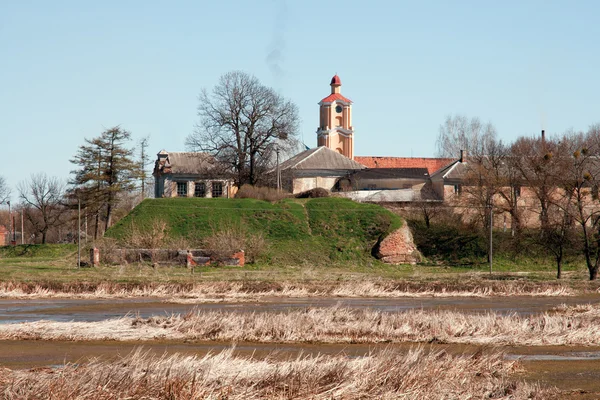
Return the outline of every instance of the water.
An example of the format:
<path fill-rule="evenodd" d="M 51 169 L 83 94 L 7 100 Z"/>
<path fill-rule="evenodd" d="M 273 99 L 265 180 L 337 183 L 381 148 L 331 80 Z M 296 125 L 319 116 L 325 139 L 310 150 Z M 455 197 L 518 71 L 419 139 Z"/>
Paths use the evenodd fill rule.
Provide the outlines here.
<path fill-rule="evenodd" d="M 529 315 L 546 311 L 562 304 L 571 305 L 596 304 L 600 302 L 600 295 L 587 295 L 583 296 L 545 297 L 516 296 L 512 297 L 434 297 L 412 298 L 341 298 L 329 297 L 285 298 L 274 297 L 262 299 L 258 302 L 231 302 L 179 304 L 166 302 L 161 298 L 110 299 L 0 299 L 0 323 L 31 322 L 41 320 L 48 320 L 60 322 L 91 322 L 123 317 L 127 315 L 138 315 L 144 319 L 154 315 L 185 314 L 195 309 L 202 310 L 216 310 L 226 312 L 281 312 L 292 309 L 312 307 L 330 307 L 338 305 L 342 307 L 375 309 L 384 312 L 400 312 L 413 309 L 426 309 L 453 310 L 468 313 L 477 313 L 494 312 L 501 314 L 512 314 Z"/>

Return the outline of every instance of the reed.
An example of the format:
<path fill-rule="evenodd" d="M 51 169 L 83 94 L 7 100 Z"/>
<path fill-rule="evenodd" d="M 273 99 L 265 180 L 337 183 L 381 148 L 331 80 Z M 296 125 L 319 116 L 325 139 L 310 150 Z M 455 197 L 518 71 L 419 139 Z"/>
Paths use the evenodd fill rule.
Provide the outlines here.
<path fill-rule="evenodd" d="M 336 282 L 284 282 L 280 283 L 255 281 L 226 282 L 168 283 L 126 284 L 115 282 L 89 283 L 85 282 L 63 283 L 48 282 L 42 283 L 12 282 L 8 281 L 0 282 L 0 298 L 112 298 L 157 297 L 169 298 L 172 302 L 207 301 L 243 300 L 253 301 L 268 297 L 367 297 L 390 298 L 413 297 L 450 297 L 565 296 L 574 295 L 577 291 L 563 284 L 526 282 L 470 280 L 466 279 L 459 282 L 426 281 L 422 282 L 371 280 Z"/>
<path fill-rule="evenodd" d="M 97 322 L 63 322 L 41 321 L 0 325 L 0 339 L 17 340 L 175 340 L 300 343 L 307 342 L 334 343 L 378 343 L 427 342 L 502 345 L 597 345 L 600 341 L 600 306 L 572 307 L 563 306 L 553 311 L 529 316 L 505 315 L 495 313 L 469 314 L 453 311 L 427 310 L 413 310 L 395 313 L 382 312 L 370 309 L 352 309 L 339 307 L 311 308 L 272 313 L 246 313 L 200 310 L 183 315 L 155 316 L 145 319 L 133 316 Z"/>
<path fill-rule="evenodd" d="M 341 400 L 362 399 L 521 399 L 545 399 L 554 391 L 516 380 L 511 376 L 518 368 L 518 363 L 504 359 L 501 353 L 466 355 L 451 355 L 441 351 L 428 352 L 416 347 L 403 355 L 387 349 L 358 359 L 341 356 L 310 356 L 302 355 L 290 360 L 235 358 L 230 350 L 202 357 L 175 355 L 156 356 L 139 349 L 116 361 L 98 360 L 51 369 L 23 371 L 0 370 L 0 391 L 5 399 L 79 399 L 94 400 L 117 399 L 211 399 L 217 400 L 288 399 L 337 399 Z"/>

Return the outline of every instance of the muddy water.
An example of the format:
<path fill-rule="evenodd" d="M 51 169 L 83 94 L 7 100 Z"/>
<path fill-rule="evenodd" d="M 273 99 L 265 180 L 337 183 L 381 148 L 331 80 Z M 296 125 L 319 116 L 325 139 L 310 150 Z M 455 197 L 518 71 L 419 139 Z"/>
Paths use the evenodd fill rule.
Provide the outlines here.
<path fill-rule="evenodd" d="M 158 298 L 114 299 L 105 300 L 89 299 L 42 299 L 34 300 L 0 299 L 0 323 L 10 323 L 41 320 L 66 321 L 98 321 L 133 314 L 146 318 L 153 315 L 157 315 L 186 313 L 194 309 L 205 310 L 216 310 L 228 312 L 271 312 L 310 307 L 329 307 L 337 305 L 353 308 L 368 308 L 388 312 L 398 312 L 413 309 L 432 309 L 455 310 L 463 312 L 473 313 L 493 311 L 502 314 L 514 313 L 525 315 L 547 311 L 561 304 L 575 305 L 577 304 L 600 303 L 600 293 L 595 295 L 555 297 L 532 297 L 526 296 L 481 298 L 463 297 L 385 298 L 281 298 L 275 297 L 262 299 L 256 302 L 231 302 L 183 304 L 167 303 Z"/>
<path fill-rule="evenodd" d="M 547 311 L 561 304 L 575 305 L 579 304 L 600 303 L 600 294 L 570 297 L 510 297 L 472 298 L 466 297 L 444 298 L 264 298 L 257 302 L 233 302 L 182 304 L 167 303 L 161 298 L 96 300 L 92 299 L 46 299 L 28 300 L 0 299 L 0 323 L 11 323 L 40 320 L 69 321 L 97 321 L 124 316 L 128 314 L 138 314 L 144 318 L 154 315 L 186 313 L 194 309 L 230 312 L 274 312 L 307 307 L 328 307 L 337 305 L 354 308 L 368 308 L 388 312 L 399 312 L 412 309 L 437 309 L 476 313 L 492 311 L 503 314 L 512 313 L 527 315 Z M 179 353 L 200 356 L 230 348 L 231 343 L 199 342 L 191 343 L 167 341 L 139 342 L 101 342 L 29 341 L 0 341 L 0 366 L 11 368 L 26 368 L 57 365 L 85 360 L 94 357 L 113 358 L 126 355 L 141 345 L 147 350 L 157 354 Z M 563 391 L 558 398 L 566 398 L 565 391 L 573 391 L 568 398 L 579 399 L 600 399 L 600 343 L 598 347 L 504 347 L 507 357 L 521 359 L 525 370 L 521 377 L 526 380 L 559 387 Z M 389 345 L 269 344 L 241 343 L 236 346 L 235 353 L 243 356 L 287 358 L 302 354 L 344 354 L 351 357 L 362 356 L 380 350 Z M 481 348 L 476 346 L 434 344 L 425 345 L 427 349 L 444 350 L 454 353 L 473 353 Z M 407 351 L 415 344 L 400 344 L 391 346 L 398 351 Z"/>

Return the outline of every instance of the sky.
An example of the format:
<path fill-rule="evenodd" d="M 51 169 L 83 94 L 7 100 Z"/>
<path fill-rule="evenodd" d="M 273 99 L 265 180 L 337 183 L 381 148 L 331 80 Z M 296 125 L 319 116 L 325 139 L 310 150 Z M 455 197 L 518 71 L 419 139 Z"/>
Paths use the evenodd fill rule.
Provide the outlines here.
<path fill-rule="evenodd" d="M 251 74 L 298 105 L 301 121 L 299 136 L 310 147 L 316 147 L 319 101 L 330 93 L 329 81 L 336 72 L 342 79 L 342 93 L 353 101 L 353 119 L 356 155 L 416 157 L 434 157 L 439 128 L 448 115 L 462 114 L 492 123 L 505 143 L 523 135 L 532 136 L 545 128 L 551 135 L 568 129 L 583 130 L 600 120 L 600 78 L 599 23 L 600 1 L 399 1 L 242 0 L 200 1 L 66 1 L 0 0 L 0 151 L 4 159 L 0 172 L 12 188 L 15 201 L 17 184 L 40 172 L 66 180 L 74 167 L 69 161 L 86 138 L 98 137 L 104 129 L 118 125 L 132 133 L 133 143 L 149 135 L 150 151 L 185 151 L 185 138 L 193 132 L 197 117 L 198 95 L 203 88 L 212 89 L 222 74 L 235 69 Z"/>

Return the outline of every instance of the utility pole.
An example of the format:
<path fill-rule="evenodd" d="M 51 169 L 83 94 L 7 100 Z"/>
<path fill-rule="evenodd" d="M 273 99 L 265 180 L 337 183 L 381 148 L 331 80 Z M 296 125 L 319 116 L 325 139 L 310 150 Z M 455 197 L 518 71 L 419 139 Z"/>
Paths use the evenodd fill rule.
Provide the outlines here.
<path fill-rule="evenodd" d="M 489 230 L 489 270 L 490 274 L 492 274 L 493 268 L 493 240 L 492 242 L 493 236 L 493 197 L 490 197 L 490 201 L 489 206 L 490 213 L 489 218 L 490 218 L 489 225 L 490 225 Z"/>
<path fill-rule="evenodd" d="M 280 173 L 279 156 L 280 151 L 279 147 L 276 147 L 276 154 L 277 172 L 277 191 L 279 192 L 281 189 L 281 177 Z"/>
<path fill-rule="evenodd" d="M 23 209 L 21 209 L 21 244 L 24 245 L 24 222 Z"/>
<path fill-rule="evenodd" d="M 11 206 L 11 202 L 9 201 L 7 201 L 9 214 L 9 232 L 8 237 L 10 242 L 10 239 L 12 235 L 12 221 Z"/>
<path fill-rule="evenodd" d="M 81 264 L 81 212 L 81 202 L 79 192 L 77 193 L 78 197 L 78 224 L 77 228 L 78 234 L 78 251 L 77 264 L 77 268 L 80 268 Z"/>

